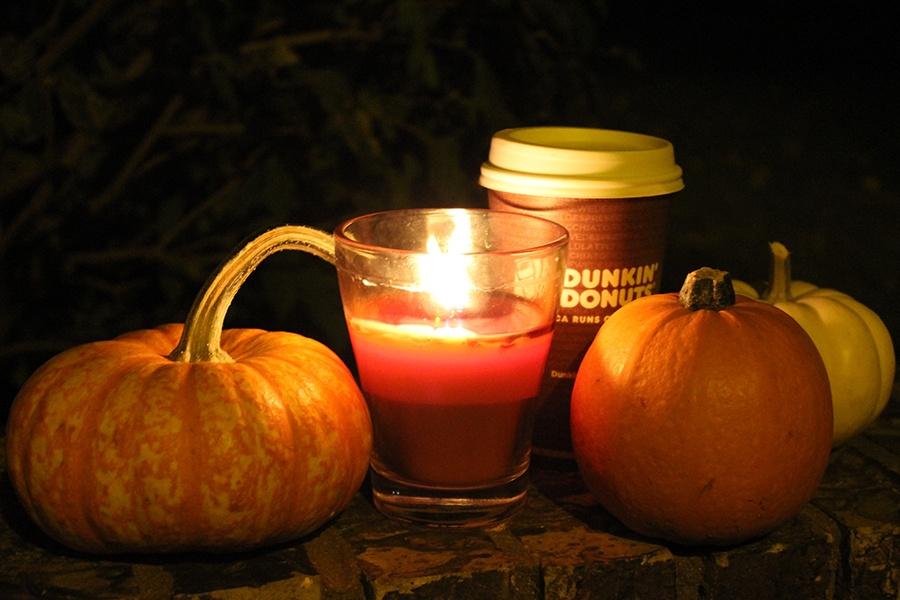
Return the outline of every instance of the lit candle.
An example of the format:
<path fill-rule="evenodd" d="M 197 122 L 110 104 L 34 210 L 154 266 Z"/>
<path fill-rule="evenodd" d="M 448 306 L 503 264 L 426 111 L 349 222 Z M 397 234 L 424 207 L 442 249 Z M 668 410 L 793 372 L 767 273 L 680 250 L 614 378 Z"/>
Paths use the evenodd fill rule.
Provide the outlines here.
<path fill-rule="evenodd" d="M 471 260 L 463 252 L 471 245 L 466 221 L 462 220 L 440 244 L 433 235 L 427 241 L 428 254 L 418 256 L 419 289 L 398 294 L 395 300 L 385 296 L 347 321 L 362 387 L 367 396 L 375 430 L 375 465 L 377 470 L 391 473 L 397 478 L 437 486 L 475 486 L 489 484 L 527 467 L 533 410 L 551 341 L 551 326 L 538 307 L 523 298 L 474 290 L 468 272 Z"/>
<path fill-rule="evenodd" d="M 375 426 L 376 461 L 385 469 L 403 478 L 436 485 L 475 485 L 492 481 L 515 470 L 527 457 L 531 426 L 523 421 L 533 414 L 530 404 L 537 395 L 551 339 L 550 329 L 524 328 L 512 334 L 479 334 L 475 325 L 461 321 L 458 327 L 426 328 L 420 325 L 387 324 L 363 320 L 352 320 L 349 330 L 358 364 L 362 388 L 366 392 Z M 501 322 L 512 318 L 497 317 Z"/>
<path fill-rule="evenodd" d="M 335 257 L 342 300 L 362 389 L 368 401 L 374 435 L 371 462 L 372 503 L 383 513 L 394 518 L 433 525 L 470 527 L 493 525 L 509 517 L 525 502 L 535 406 L 550 345 L 565 264 L 568 232 L 557 223 L 530 216 L 483 209 L 412 209 L 375 213 L 348 220 L 335 229 Z"/>

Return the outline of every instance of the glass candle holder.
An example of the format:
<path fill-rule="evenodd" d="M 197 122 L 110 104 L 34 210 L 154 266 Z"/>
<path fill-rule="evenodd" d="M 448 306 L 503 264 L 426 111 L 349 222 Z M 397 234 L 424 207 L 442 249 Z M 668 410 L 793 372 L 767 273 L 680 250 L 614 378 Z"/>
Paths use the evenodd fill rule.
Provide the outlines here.
<path fill-rule="evenodd" d="M 334 256 L 345 315 L 362 388 L 369 404 L 374 432 L 371 478 L 374 505 L 387 516 L 425 524 L 452 526 L 485 526 L 505 519 L 521 505 L 525 497 L 536 401 L 547 359 L 564 276 L 568 234 L 564 227 L 539 217 L 483 209 L 413 209 L 368 214 L 343 223 L 334 231 Z"/>

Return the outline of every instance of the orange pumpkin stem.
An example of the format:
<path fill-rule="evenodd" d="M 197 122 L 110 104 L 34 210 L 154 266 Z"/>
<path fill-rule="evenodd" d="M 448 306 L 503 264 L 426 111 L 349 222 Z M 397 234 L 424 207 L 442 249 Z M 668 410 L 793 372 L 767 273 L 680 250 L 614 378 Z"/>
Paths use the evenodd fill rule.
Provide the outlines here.
<path fill-rule="evenodd" d="M 771 303 L 791 301 L 793 297 L 790 290 L 791 286 L 791 273 L 790 254 L 788 250 L 782 243 L 776 241 L 769 244 L 772 258 L 770 269 L 770 275 L 768 288 L 765 293 L 763 298 L 766 302 Z"/>
<path fill-rule="evenodd" d="M 169 356 L 172 361 L 189 362 L 232 362 L 231 358 L 220 346 L 225 315 L 236 293 L 249 276 L 262 261 L 273 253 L 283 250 L 298 250 L 307 252 L 334 264 L 334 241 L 331 235 L 309 227 L 285 225 L 271 229 L 254 238 L 226 260 L 206 283 L 196 298 L 186 320 L 181 340 Z"/>
<path fill-rule="evenodd" d="M 688 274 L 679 294 L 679 300 L 681 305 L 691 311 L 702 310 L 712 310 L 717 311 L 727 308 L 735 303 L 735 294 L 731 277 L 728 272 L 714 269 L 707 267 L 703 267 Z"/>

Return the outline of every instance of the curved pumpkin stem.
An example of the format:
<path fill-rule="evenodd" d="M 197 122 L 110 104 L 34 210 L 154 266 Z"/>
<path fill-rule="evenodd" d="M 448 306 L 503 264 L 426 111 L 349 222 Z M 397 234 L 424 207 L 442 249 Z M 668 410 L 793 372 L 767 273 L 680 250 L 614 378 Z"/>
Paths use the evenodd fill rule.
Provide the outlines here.
<path fill-rule="evenodd" d="M 679 301 L 681 305 L 691 311 L 702 310 L 710 310 L 717 311 L 727 308 L 735 303 L 735 294 L 731 276 L 728 272 L 714 269 L 707 267 L 703 267 L 688 274 L 679 293 Z"/>
<path fill-rule="evenodd" d="M 770 303 L 789 301 L 793 299 L 791 292 L 791 275 L 790 254 L 788 250 L 782 243 L 776 241 L 769 244 L 772 257 L 770 275 L 768 287 L 763 296 L 763 300 Z"/>
<path fill-rule="evenodd" d="M 257 236 L 226 260 L 207 282 L 196 298 L 186 320 L 181 339 L 168 358 L 174 361 L 187 362 L 232 362 L 231 358 L 220 346 L 225 315 L 236 293 L 249 276 L 262 261 L 273 253 L 283 250 L 299 250 L 307 252 L 335 264 L 334 241 L 331 235 L 309 227 L 287 225 L 274 228 Z"/>

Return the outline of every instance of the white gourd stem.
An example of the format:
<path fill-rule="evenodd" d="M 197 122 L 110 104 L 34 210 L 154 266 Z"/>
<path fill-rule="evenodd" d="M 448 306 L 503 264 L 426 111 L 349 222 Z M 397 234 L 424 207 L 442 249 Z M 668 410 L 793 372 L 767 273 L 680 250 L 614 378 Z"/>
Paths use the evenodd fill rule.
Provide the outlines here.
<path fill-rule="evenodd" d="M 791 275 L 790 254 L 787 248 L 781 242 L 770 242 L 770 247 L 772 258 L 770 275 L 768 288 L 764 296 L 764 300 L 769 303 L 784 302 L 794 300 L 791 291 Z"/>
<path fill-rule="evenodd" d="M 225 315 L 236 293 L 249 276 L 262 261 L 272 254 L 282 250 L 298 250 L 307 252 L 334 264 L 335 260 L 333 236 L 310 227 L 287 225 L 266 231 L 253 239 L 228 259 L 207 282 L 196 298 L 186 320 L 181 340 L 169 356 L 172 361 L 187 362 L 232 362 L 231 358 L 220 346 Z"/>

